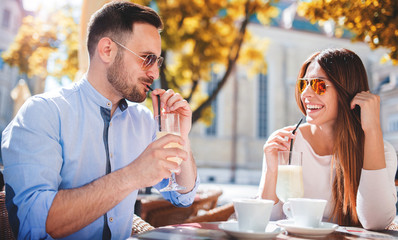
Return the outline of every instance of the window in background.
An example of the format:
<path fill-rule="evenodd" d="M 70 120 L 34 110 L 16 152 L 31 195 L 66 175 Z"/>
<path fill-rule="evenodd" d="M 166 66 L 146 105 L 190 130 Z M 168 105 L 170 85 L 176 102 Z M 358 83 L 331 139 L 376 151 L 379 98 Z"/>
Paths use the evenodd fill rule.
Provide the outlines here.
<path fill-rule="evenodd" d="M 8 29 L 10 25 L 11 13 L 8 9 L 4 9 L 3 13 L 2 24 L 2 28 L 7 29 Z"/>
<path fill-rule="evenodd" d="M 206 129 L 206 135 L 209 136 L 216 136 L 217 134 L 217 117 L 218 107 L 217 100 L 218 102 L 217 98 L 213 100 L 211 105 L 214 116 L 212 120 L 212 124 L 208 127 Z M 209 83 L 207 85 L 207 92 L 209 96 L 216 88 L 218 83 L 217 73 L 216 75 L 212 70 L 211 75 L 211 79 Z"/>
<path fill-rule="evenodd" d="M 2 57 L 1 56 L 4 50 L 0 49 L 0 70 L 3 70 L 4 62 Z"/>
<path fill-rule="evenodd" d="M 258 137 L 261 138 L 266 138 L 268 135 L 268 127 L 267 129 L 268 121 L 268 109 L 267 102 L 268 82 L 268 76 L 266 75 L 261 74 L 259 75 L 258 90 Z"/>
<path fill-rule="evenodd" d="M 4 116 L 3 117 L 4 112 L 1 110 L 3 110 L 5 106 L 3 108 L 3 105 L 5 105 L 6 100 L 5 98 L 4 89 L 3 87 L 0 87 L 0 122 L 1 120 Z M 1 130 L 2 132 L 1 126 L 0 127 L 0 132 Z M 0 133 L 1 136 L 1 132 Z"/>
<path fill-rule="evenodd" d="M 398 114 L 396 114 L 388 116 L 388 132 L 398 132 Z"/>

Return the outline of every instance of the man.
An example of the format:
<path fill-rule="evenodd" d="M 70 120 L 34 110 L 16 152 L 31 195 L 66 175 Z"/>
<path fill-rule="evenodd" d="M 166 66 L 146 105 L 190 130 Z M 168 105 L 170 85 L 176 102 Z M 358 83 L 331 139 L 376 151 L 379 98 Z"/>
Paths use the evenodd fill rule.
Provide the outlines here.
<path fill-rule="evenodd" d="M 135 203 L 138 189 L 154 185 L 159 189 L 167 185 L 167 178 L 171 175 L 170 170 L 176 169 L 180 171 L 176 181 L 187 188 L 183 191 L 163 193 L 163 196 L 177 206 L 189 206 L 193 201 L 198 183 L 195 163 L 191 153 L 188 136 L 191 126 L 192 112 L 188 104 L 180 95 L 169 90 L 156 89 L 153 93 L 155 115 L 158 104 L 167 112 L 179 113 L 181 123 L 181 136 L 168 135 L 156 141 L 156 125 L 151 112 L 143 106 L 137 103 L 145 100 L 148 88 L 159 75 L 158 67 L 162 64 L 160 31 L 162 27 L 162 20 L 152 9 L 127 2 L 111 2 L 95 13 L 90 20 L 87 43 L 90 59 L 90 65 L 86 76 L 72 86 L 56 92 L 42 94 L 29 99 L 3 133 L 2 149 L 6 184 L 6 196 L 11 226 L 19 239 L 45 239 L 57 238 L 78 239 L 125 239 L 130 236 Z M 184 146 L 184 150 L 176 148 L 165 149 L 164 146 L 171 142 L 177 142 Z M 171 156 L 179 156 L 184 160 L 180 167 L 176 163 L 166 160 Z M 160 104 L 155 96 L 160 95 Z M 134 103 L 127 104 L 126 99 Z"/>

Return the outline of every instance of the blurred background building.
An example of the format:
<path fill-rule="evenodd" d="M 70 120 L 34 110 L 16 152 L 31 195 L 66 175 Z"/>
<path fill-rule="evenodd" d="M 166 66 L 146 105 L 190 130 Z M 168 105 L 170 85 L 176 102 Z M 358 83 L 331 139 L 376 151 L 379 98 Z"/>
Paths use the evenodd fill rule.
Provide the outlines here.
<path fill-rule="evenodd" d="M 311 24 L 307 20 L 297 16 L 296 11 L 295 1 L 281 0 L 278 6 L 281 10 L 279 15 L 269 27 L 265 27 L 253 19 L 249 26 L 251 32 L 262 38 L 268 38 L 270 42 L 266 56 L 268 65 L 267 74 L 249 75 L 246 66 L 237 66 L 226 85 L 222 90 L 212 105 L 215 117 L 211 126 L 206 126 L 199 122 L 195 123 L 191 135 L 191 143 L 200 174 L 202 182 L 232 183 L 257 185 L 260 179 L 262 162 L 263 146 L 269 135 L 274 131 L 284 126 L 297 124 L 302 115 L 297 108 L 294 96 L 294 90 L 296 78 L 301 65 L 313 52 L 330 47 L 343 47 L 354 51 L 360 56 L 367 70 L 371 90 L 382 97 L 381 116 L 384 138 L 390 142 L 398 149 L 398 93 L 397 85 L 398 67 L 388 63 L 380 64 L 380 58 L 387 51 L 381 50 L 373 51 L 364 43 L 352 43 L 348 35 L 342 38 L 333 37 L 333 24 L 327 24 L 322 27 Z M 0 59 L 0 130 L 2 132 L 13 116 L 14 101 L 11 95 L 12 90 L 18 85 L 20 79 L 24 79 L 33 96 L 36 92 L 35 81 L 19 74 L 17 68 L 11 68 Z M 1 0 L 0 9 L 0 52 L 5 50 L 14 39 L 23 18 L 28 13 L 23 9 L 22 0 Z M 87 22 L 91 13 L 100 7 L 104 1 L 82 1 L 82 7 L 81 22 Z M 88 59 L 85 50 L 85 23 L 80 23 L 80 69 L 86 69 L 87 65 L 82 59 Z M 210 93 L 214 88 L 219 78 L 217 73 L 213 73 L 212 81 L 201 87 Z"/>

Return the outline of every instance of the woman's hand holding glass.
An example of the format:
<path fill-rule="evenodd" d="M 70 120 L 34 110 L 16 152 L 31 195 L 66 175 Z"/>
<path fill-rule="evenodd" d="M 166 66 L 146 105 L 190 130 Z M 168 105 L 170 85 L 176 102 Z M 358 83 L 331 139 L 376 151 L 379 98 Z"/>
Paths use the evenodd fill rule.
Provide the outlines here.
<path fill-rule="evenodd" d="M 266 159 L 267 165 L 267 169 L 272 170 L 270 171 L 276 172 L 278 168 L 278 152 L 281 151 L 288 151 L 290 148 L 290 140 L 295 137 L 292 134 L 293 129 L 294 131 L 294 126 L 289 126 L 275 132 L 269 137 L 263 148 Z"/>
<path fill-rule="evenodd" d="M 268 196 L 276 194 L 276 197 L 283 202 L 287 200 L 286 197 L 303 197 L 303 187 L 301 165 L 301 161 L 298 168 L 294 168 L 297 166 L 290 166 L 288 162 L 280 160 L 282 156 L 287 156 L 285 155 L 280 155 L 283 153 L 287 154 L 289 159 L 290 140 L 296 138 L 292 133 L 296 126 L 289 126 L 275 132 L 271 135 L 267 141 L 264 146 L 264 152 L 266 160 L 267 168 L 267 174 L 273 174 L 277 175 L 277 179 L 275 183 L 274 193 L 267 193 Z M 301 154 L 300 156 L 300 162 L 301 160 Z M 294 181 L 298 181 L 295 184 Z"/>

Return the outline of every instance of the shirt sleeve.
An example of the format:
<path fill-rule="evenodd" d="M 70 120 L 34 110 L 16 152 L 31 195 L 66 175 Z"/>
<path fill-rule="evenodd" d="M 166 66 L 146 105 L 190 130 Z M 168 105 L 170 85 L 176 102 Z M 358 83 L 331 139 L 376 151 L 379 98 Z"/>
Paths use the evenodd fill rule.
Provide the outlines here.
<path fill-rule="evenodd" d="M 23 106 L 15 118 L 3 132 L 2 149 L 6 187 L 6 201 L 10 222 L 14 233 L 18 239 L 44 239 L 49 237 L 46 232 L 46 219 L 61 180 L 60 171 L 62 164 L 62 149 L 59 140 L 59 122 L 56 109 L 52 109 L 51 105 L 44 100 L 38 97 L 31 97 Z"/>
<path fill-rule="evenodd" d="M 396 209 L 397 193 L 394 180 L 397 167 L 397 156 L 395 150 L 391 144 L 385 141 L 384 142 L 384 147 L 386 164 L 386 168 L 377 170 L 362 170 L 357 196 L 357 211 L 360 222 L 364 228 L 369 229 L 379 230 L 383 229 L 394 220 L 396 213 Z"/>
<path fill-rule="evenodd" d="M 196 195 L 197 189 L 200 183 L 199 173 L 198 175 L 197 173 L 197 177 L 196 179 L 194 188 L 189 192 L 184 194 L 182 194 L 176 191 L 161 192 L 162 196 L 167 200 L 171 202 L 174 205 L 180 207 L 186 207 L 190 206 L 193 202 Z M 168 179 L 164 179 L 159 183 L 154 186 L 158 190 L 163 188 L 167 186 L 169 180 Z"/>

